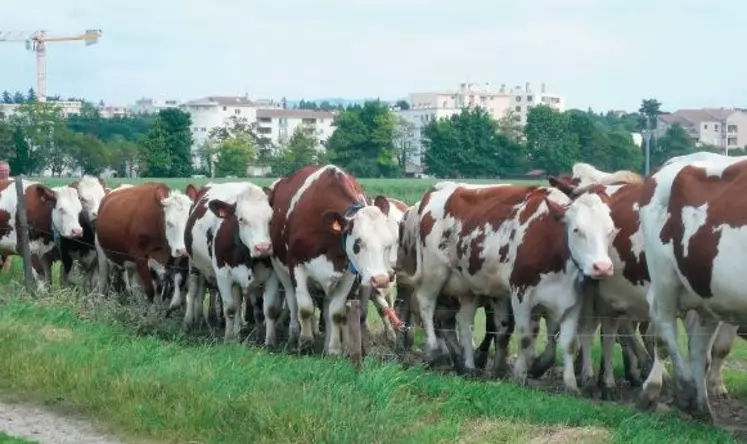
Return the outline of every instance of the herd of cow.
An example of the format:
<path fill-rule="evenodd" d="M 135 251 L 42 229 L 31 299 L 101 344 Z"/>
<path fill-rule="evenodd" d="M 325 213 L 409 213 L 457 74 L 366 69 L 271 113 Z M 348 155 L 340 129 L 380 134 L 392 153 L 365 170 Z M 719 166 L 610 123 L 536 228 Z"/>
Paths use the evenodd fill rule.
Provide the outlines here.
<path fill-rule="evenodd" d="M 394 342 L 397 330 L 404 331 L 406 347 L 412 345 L 412 326 L 419 321 L 425 331 L 425 357 L 431 362 L 451 357 L 459 371 L 469 374 L 486 365 L 489 347 L 494 343 L 493 373 L 507 373 L 510 336 L 518 335 L 518 355 L 513 366 L 513 377 L 520 382 L 543 375 L 554 363 L 557 343 L 562 349 L 564 387 L 573 394 L 591 381 L 594 371 L 590 350 L 600 324 L 603 350 L 598 384 L 605 395 L 615 385 L 612 362 L 615 342 L 621 344 L 628 381 L 642 387 L 640 399 L 644 406 L 658 402 L 667 354 L 673 359 L 675 375 L 674 393 L 677 407 L 705 420 L 713 419 L 707 396 L 727 396 L 720 370 L 737 336 L 746 337 L 747 292 L 739 277 L 747 274 L 747 210 L 747 194 L 747 159 L 702 152 L 670 159 L 654 175 L 644 178 L 626 170 L 608 174 L 582 162 L 574 165 L 572 175 L 549 178 L 549 186 L 478 185 L 446 181 L 435 184 L 412 206 L 381 195 L 371 199 L 352 176 L 332 165 L 306 167 L 263 188 L 248 182 L 218 183 L 177 191 L 156 182 L 110 189 L 101 180 L 87 176 L 67 186 L 52 188 L 27 180 L 23 184 L 33 265 L 40 282 L 51 281 L 51 263 L 61 260 L 61 283 L 67 284 L 73 263 L 79 263 L 86 292 L 141 288 L 151 303 L 170 296 L 167 313 L 185 305 L 184 326 L 193 327 L 205 320 L 204 297 L 209 294 L 210 306 L 221 307 L 226 340 L 235 340 L 250 318 L 264 326 L 266 346 L 277 346 L 278 327 L 288 325 L 289 341 L 306 350 L 324 328 L 326 353 L 342 355 L 348 336 L 346 308 L 348 297 L 361 298 L 363 308 L 372 300 L 384 322 L 387 337 Z M 18 252 L 17 199 L 13 180 L 0 181 L 0 250 L 5 258 Z M 476 352 L 473 348 L 472 326 L 478 306 L 486 308 L 487 332 Z M 540 318 L 545 320 L 549 342 L 541 356 L 534 356 Z M 688 362 L 678 344 L 677 320 L 684 317 L 689 343 Z M 320 322 L 315 322 L 315 309 L 321 309 Z M 366 326 L 365 309 L 360 324 Z"/>

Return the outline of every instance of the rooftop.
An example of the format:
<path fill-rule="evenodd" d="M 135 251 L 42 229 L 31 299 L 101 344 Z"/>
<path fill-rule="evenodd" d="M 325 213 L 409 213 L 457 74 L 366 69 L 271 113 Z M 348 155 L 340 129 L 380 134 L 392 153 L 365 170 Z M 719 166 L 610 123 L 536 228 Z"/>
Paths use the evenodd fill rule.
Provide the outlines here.
<path fill-rule="evenodd" d="M 257 118 L 279 118 L 283 117 L 288 118 L 332 118 L 336 115 L 331 112 L 325 111 L 301 109 L 259 109 L 257 112 Z"/>
<path fill-rule="evenodd" d="M 184 103 L 185 106 L 198 105 L 233 106 L 241 106 L 252 107 L 257 105 L 245 96 L 209 96 L 204 98 L 189 101 Z"/>

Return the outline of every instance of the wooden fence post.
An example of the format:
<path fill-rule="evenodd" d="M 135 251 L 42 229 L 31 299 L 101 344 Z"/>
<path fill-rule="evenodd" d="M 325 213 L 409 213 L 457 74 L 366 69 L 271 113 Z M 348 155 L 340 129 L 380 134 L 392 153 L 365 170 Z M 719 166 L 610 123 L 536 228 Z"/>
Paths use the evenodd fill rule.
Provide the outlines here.
<path fill-rule="evenodd" d="M 23 259 L 24 275 L 24 279 L 26 290 L 32 295 L 35 289 L 29 241 L 28 223 L 23 186 L 23 176 L 20 175 L 15 178 L 15 183 L 17 198 L 16 216 L 18 223 L 18 231 L 17 235 L 19 251 Z"/>
<path fill-rule="evenodd" d="M 348 349 L 350 360 L 353 365 L 356 369 L 360 369 L 362 358 L 361 326 L 360 319 L 361 308 L 360 304 L 360 300 L 349 300 L 346 304 L 346 308 L 348 335 Z"/>

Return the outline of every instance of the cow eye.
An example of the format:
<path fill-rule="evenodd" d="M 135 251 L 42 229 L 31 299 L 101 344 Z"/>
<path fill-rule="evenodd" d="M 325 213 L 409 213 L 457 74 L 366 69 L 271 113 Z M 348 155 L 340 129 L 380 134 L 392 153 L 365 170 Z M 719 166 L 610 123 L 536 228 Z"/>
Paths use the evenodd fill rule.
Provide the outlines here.
<path fill-rule="evenodd" d="M 573 232 L 577 234 L 579 233 L 579 229 L 577 227 L 573 229 Z"/>

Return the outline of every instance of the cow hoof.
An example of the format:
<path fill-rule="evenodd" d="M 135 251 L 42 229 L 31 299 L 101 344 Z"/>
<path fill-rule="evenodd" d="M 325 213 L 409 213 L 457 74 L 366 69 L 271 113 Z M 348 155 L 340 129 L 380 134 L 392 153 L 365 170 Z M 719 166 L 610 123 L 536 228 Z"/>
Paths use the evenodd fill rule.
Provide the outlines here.
<path fill-rule="evenodd" d="M 604 401 L 611 401 L 612 399 L 612 388 L 605 385 L 601 385 L 603 386 L 600 386 L 601 395 L 601 399 Z"/>
<path fill-rule="evenodd" d="M 464 368 L 461 375 L 467 379 L 478 379 L 480 376 L 480 371 L 476 368 Z"/>
<path fill-rule="evenodd" d="M 496 379 L 507 379 L 510 375 L 510 368 L 508 364 L 509 363 L 504 363 L 504 364 L 494 367 L 492 377 Z"/>
<path fill-rule="evenodd" d="M 568 395 L 576 397 L 580 397 L 583 395 L 582 394 L 581 390 L 577 387 L 570 387 L 566 386 L 565 391 Z"/>
<path fill-rule="evenodd" d="M 484 352 L 478 349 L 479 350 L 475 351 L 474 357 L 475 365 L 478 368 L 483 369 L 487 366 L 488 358 L 488 352 Z"/>
<path fill-rule="evenodd" d="M 530 366 L 528 372 L 530 378 L 534 379 L 538 379 L 545 375 L 554 363 L 554 355 L 552 359 L 535 359 Z"/>
<path fill-rule="evenodd" d="M 429 363 L 433 365 L 442 365 L 448 363 L 450 359 L 449 355 L 439 348 L 435 348 L 437 349 L 432 349 L 426 350 L 425 356 L 425 360 Z"/>
<path fill-rule="evenodd" d="M 724 400 L 730 399 L 730 397 L 728 391 L 725 386 L 721 385 L 723 386 L 713 388 L 713 389 L 709 391 L 710 395 L 713 399 Z"/>
<path fill-rule="evenodd" d="M 315 346 L 313 339 L 311 340 L 305 340 L 301 339 L 299 342 L 298 351 L 299 354 L 304 355 L 310 355 L 314 354 Z"/>
<path fill-rule="evenodd" d="M 656 399 L 649 395 L 644 391 L 642 391 L 638 398 L 636 402 L 636 408 L 643 411 L 653 411 L 656 409 L 658 402 Z"/>

